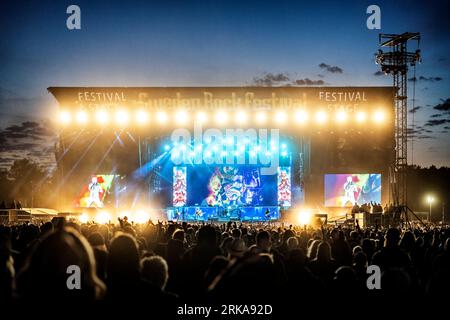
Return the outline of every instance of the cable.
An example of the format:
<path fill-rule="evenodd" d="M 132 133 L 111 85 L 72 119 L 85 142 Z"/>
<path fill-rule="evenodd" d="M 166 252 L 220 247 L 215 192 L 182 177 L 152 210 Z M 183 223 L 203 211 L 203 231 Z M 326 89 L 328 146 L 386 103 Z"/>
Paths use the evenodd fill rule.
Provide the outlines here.
<path fill-rule="evenodd" d="M 414 62 L 414 73 L 413 80 L 414 78 L 413 85 L 413 101 L 412 99 L 413 105 L 411 110 L 413 110 L 412 117 L 412 125 L 411 144 L 411 165 L 414 165 L 414 135 L 416 131 L 415 130 L 415 114 L 417 110 L 415 108 L 415 104 L 416 100 L 415 95 L 416 97 L 416 84 L 417 80 L 416 75 L 416 64 Z"/>

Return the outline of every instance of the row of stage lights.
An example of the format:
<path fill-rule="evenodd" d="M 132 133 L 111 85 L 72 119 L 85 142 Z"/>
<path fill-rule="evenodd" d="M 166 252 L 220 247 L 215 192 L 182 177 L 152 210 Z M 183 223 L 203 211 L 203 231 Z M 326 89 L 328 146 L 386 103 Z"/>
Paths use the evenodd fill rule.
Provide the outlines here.
<path fill-rule="evenodd" d="M 214 115 L 209 115 L 206 112 L 200 111 L 193 115 L 186 110 L 179 110 L 171 114 L 161 110 L 154 112 L 151 117 L 149 112 L 142 110 L 132 113 L 125 110 L 120 110 L 113 112 L 109 112 L 105 110 L 99 110 L 93 114 L 85 111 L 79 111 L 74 113 L 64 110 L 60 111 L 59 116 L 59 122 L 64 125 L 68 125 L 74 123 L 81 125 L 86 125 L 92 122 L 101 125 L 115 124 L 121 126 L 126 126 L 133 122 L 139 125 L 143 125 L 153 122 L 160 125 L 165 125 L 170 123 L 180 125 L 188 124 L 191 119 L 206 124 L 211 116 L 214 124 L 220 125 L 224 125 L 234 120 L 234 124 L 244 125 L 250 122 L 255 122 L 261 125 L 267 123 L 269 120 L 279 125 L 285 124 L 292 121 L 298 124 L 309 124 L 312 122 L 318 124 L 324 124 L 333 119 L 336 123 L 341 124 L 351 121 L 361 124 L 366 123 L 370 121 L 375 124 L 381 124 L 385 122 L 387 117 L 386 113 L 382 108 L 369 113 L 360 110 L 354 114 L 350 114 L 342 110 L 334 112 L 334 114 L 321 110 L 311 114 L 304 110 L 297 110 L 292 114 L 282 110 L 270 112 L 264 111 L 258 111 L 250 117 L 249 113 L 243 110 L 239 110 L 235 112 L 229 112 L 222 110 L 218 110 Z"/>
<path fill-rule="evenodd" d="M 247 153 L 252 159 L 259 155 L 263 154 L 267 157 L 271 156 L 275 152 L 280 151 L 281 157 L 286 157 L 290 154 L 286 143 L 281 143 L 279 147 L 272 141 L 265 147 L 258 144 L 252 144 L 249 140 L 244 139 L 243 143 L 235 143 L 230 139 L 225 139 L 224 141 L 217 143 L 207 143 L 206 145 L 200 144 L 195 146 L 183 144 L 176 144 L 172 147 L 168 144 L 164 145 L 164 150 L 171 153 L 171 156 L 175 159 L 183 155 L 186 158 L 190 159 L 194 157 L 198 154 L 202 154 L 207 158 L 219 155 L 223 157 L 229 156 L 229 151 L 231 151 L 231 155 L 238 157 Z"/>

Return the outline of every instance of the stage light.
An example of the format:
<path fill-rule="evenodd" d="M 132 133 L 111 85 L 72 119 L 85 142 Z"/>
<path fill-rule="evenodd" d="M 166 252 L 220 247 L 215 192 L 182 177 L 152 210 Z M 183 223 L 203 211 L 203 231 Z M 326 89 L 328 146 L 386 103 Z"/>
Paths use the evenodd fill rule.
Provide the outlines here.
<path fill-rule="evenodd" d="M 177 150 L 173 150 L 171 154 L 171 160 L 173 161 L 178 160 L 178 159 L 180 156 L 180 152 Z"/>
<path fill-rule="evenodd" d="M 281 153 L 281 154 L 283 157 L 287 156 L 287 151 L 283 150 Z"/>
<path fill-rule="evenodd" d="M 138 110 L 136 113 L 136 122 L 139 124 L 144 124 L 148 122 L 149 117 L 147 112 L 143 110 Z"/>
<path fill-rule="evenodd" d="M 366 118 L 366 116 L 365 112 L 361 111 L 360 111 L 356 113 L 356 120 L 358 123 L 362 123 L 365 122 Z"/>
<path fill-rule="evenodd" d="M 203 147 L 203 145 L 201 144 L 198 145 L 194 148 L 198 151 L 202 151 Z"/>
<path fill-rule="evenodd" d="M 213 145 L 212 148 L 213 151 L 218 151 L 218 146 L 217 145 Z"/>
<path fill-rule="evenodd" d="M 282 143 L 281 147 L 283 148 L 281 149 L 286 149 L 287 147 L 288 146 L 284 143 Z"/>
<path fill-rule="evenodd" d="M 87 214 L 81 214 L 78 219 L 80 223 L 84 224 L 88 222 L 89 220 L 89 218 Z"/>
<path fill-rule="evenodd" d="M 249 152 L 250 156 L 252 157 L 256 157 L 256 152 L 252 150 L 252 151 Z"/>
<path fill-rule="evenodd" d="M 241 110 L 236 113 L 235 118 L 236 122 L 241 124 L 246 122 L 247 120 L 247 113 L 245 111 Z"/>
<path fill-rule="evenodd" d="M 374 122 L 379 123 L 380 123 L 384 122 L 385 118 L 385 114 L 382 110 L 378 110 L 374 112 L 373 117 Z"/>
<path fill-rule="evenodd" d="M 71 114 L 67 111 L 61 111 L 59 114 L 59 122 L 63 124 L 69 124 L 71 121 Z"/>
<path fill-rule="evenodd" d="M 299 110 L 295 112 L 295 120 L 297 123 L 302 124 L 306 122 L 308 118 L 308 115 L 306 111 L 302 110 Z"/>
<path fill-rule="evenodd" d="M 183 143 L 180 147 L 181 150 L 184 151 L 186 150 L 186 145 L 184 144 Z"/>
<path fill-rule="evenodd" d="M 167 152 L 170 148 L 170 146 L 169 145 L 165 145 L 164 148 Z"/>
<path fill-rule="evenodd" d="M 221 124 L 225 124 L 228 120 L 228 115 L 225 111 L 221 110 L 216 113 L 215 118 L 216 123 Z"/>
<path fill-rule="evenodd" d="M 116 122 L 120 125 L 126 125 L 128 123 L 129 117 L 127 112 L 123 110 L 117 110 L 115 114 L 115 118 Z"/>
<path fill-rule="evenodd" d="M 205 112 L 201 111 L 196 114 L 196 120 L 202 123 L 203 123 L 207 121 L 207 114 Z"/>
<path fill-rule="evenodd" d="M 336 121 L 339 123 L 344 123 L 347 119 L 347 113 L 345 111 L 341 110 L 336 113 Z"/>
<path fill-rule="evenodd" d="M 326 122 L 327 120 L 327 113 L 324 111 L 318 111 L 316 114 L 315 119 L 316 117 L 316 122 L 320 124 L 322 124 Z"/>
<path fill-rule="evenodd" d="M 205 156 L 207 157 L 211 157 L 212 154 L 211 151 L 210 152 L 209 150 L 205 152 Z"/>
<path fill-rule="evenodd" d="M 86 112 L 84 111 L 78 111 L 76 115 L 76 121 L 80 124 L 86 124 L 88 121 L 88 116 Z"/>
<path fill-rule="evenodd" d="M 226 151 L 222 151 L 221 154 L 222 157 L 227 156 L 227 152 Z"/>
<path fill-rule="evenodd" d="M 277 123 L 282 124 L 286 122 L 287 118 L 287 116 L 285 112 L 283 111 L 277 111 L 275 115 L 275 119 Z"/>
<path fill-rule="evenodd" d="M 298 214 L 298 219 L 297 219 L 299 224 L 302 225 L 307 225 L 311 223 L 312 218 L 312 214 L 310 211 L 304 210 L 300 210 Z"/>
<path fill-rule="evenodd" d="M 108 115 L 107 111 L 103 110 L 98 110 L 95 115 L 96 119 L 98 123 L 103 125 L 107 123 L 109 119 L 109 115 Z"/>
<path fill-rule="evenodd" d="M 167 121 L 167 113 L 163 111 L 158 111 L 156 114 L 156 118 L 157 122 L 161 124 L 165 124 Z"/>
<path fill-rule="evenodd" d="M 105 211 L 102 211 L 98 213 L 95 219 L 96 222 L 100 224 L 107 224 L 111 219 L 111 217 L 109 213 Z"/>
<path fill-rule="evenodd" d="M 262 124 L 266 122 L 267 116 L 265 112 L 263 111 L 259 111 L 256 115 L 256 119 L 259 124 Z"/>
<path fill-rule="evenodd" d="M 175 122 L 178 124 L 185 124 L 188 120 L 188 113 L 183 109 L 181 110 L 177 110 L 175 113 Z"/>
<path fill-rule="evenodd" d="M 144 211 L 140 210 L 141 211 L 137 211 L 133 216 L 133 221 L 137 223 L 146 223 L 150 218 L 150 214 Z"/>

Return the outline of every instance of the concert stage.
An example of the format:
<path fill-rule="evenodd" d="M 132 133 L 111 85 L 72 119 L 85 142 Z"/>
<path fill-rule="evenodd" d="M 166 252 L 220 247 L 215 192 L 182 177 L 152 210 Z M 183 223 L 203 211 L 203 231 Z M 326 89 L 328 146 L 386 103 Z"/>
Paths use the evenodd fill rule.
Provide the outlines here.
<path fill-rule="evenodd" d="M 113 215 L 121 215 L 125 212 L 164 211 L 168 220 L 201 221 L 225 221 L 236 220 L 262 222 L 283 219 L 283 213 L 308 208 L 315 210 L 331 208 L 330 212 L 346 210 L 355 203 L 388 202 L 389 166 L 393 159 L 394 139 L 393 89 L 389 87 L 280 87 L 274 88 L 252 87 L 196 88 L 95 88 L 48 88 L 61 105 L 58 117 L 61 128 L 60 138 L 56 150 L 59 178 L 58 198 L 61 202 L 61 209 L 72 211 L 92 207 L 107 211 Z M 143 220 L 142 212 L 136 220 Z"/>

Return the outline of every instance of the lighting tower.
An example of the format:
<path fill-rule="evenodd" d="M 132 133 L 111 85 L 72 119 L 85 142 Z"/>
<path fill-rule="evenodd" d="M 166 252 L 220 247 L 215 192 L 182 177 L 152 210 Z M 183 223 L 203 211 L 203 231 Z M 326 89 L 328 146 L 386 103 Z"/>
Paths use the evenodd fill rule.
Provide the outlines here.
<path fill-rule="evenodd" d="M 407 43 L 411 40 L 416 40 L 418 45 L 420 41 L 420 33 L 411 33 L 407 32 L 402 34 L 379 34 L 379 43 L 380 47 L 387 48 L 388 52 L 384 52 L 380 49 L 376 55 L 376 63 L 380 65 L 382 71 L 386 74 L 392 74 L 393 78 L 393 85 L 396 89 L 395 98 L 395 157 L 393 165 L 391 169 L 390 186 L 392 198 L 395 206 L 400 207 L 406 212 L 407 204 L 407 183 L 406 179 L 407 167 L 407 114 L 408 110 L 407 105 L 407 75 L 409 66 L 415 66 L 417 62 L 421 62 L 420 49 L 413 52 L 407 52 Z"/>

